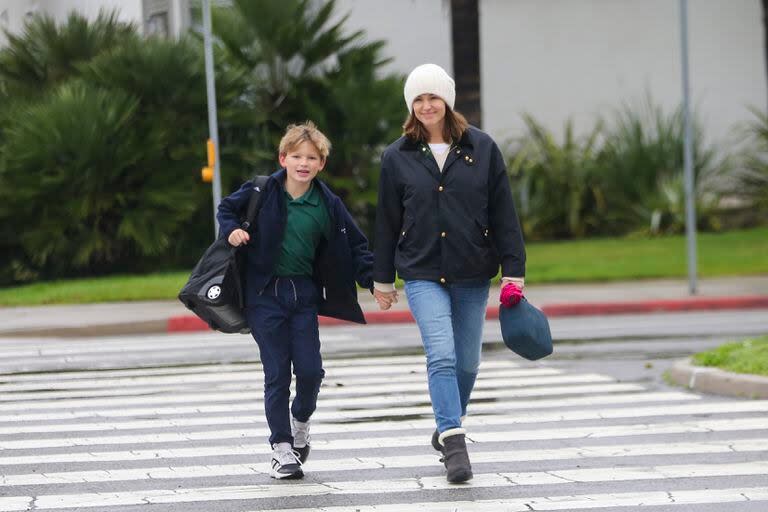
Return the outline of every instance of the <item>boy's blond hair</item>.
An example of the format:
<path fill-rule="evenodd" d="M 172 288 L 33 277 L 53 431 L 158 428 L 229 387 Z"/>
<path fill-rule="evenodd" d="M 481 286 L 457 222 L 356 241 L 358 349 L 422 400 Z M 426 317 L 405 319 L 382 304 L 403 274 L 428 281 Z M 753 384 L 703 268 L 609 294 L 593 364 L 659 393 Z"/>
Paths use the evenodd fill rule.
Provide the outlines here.
<path fill-rule="evenodd" d="M 282 138 L 279 145 L 279 155 L 285 155 L 290 151 L 296 148 L 304 142 L 309 142 L 314 145 L 321 156 L 323 160 L 327 159 L 331 148 L 331 144 L 328 138 L 318 129 L 314 123 L 309 120 L 301 124 L 292 124 L 287 127 L 285 135 Z"/>

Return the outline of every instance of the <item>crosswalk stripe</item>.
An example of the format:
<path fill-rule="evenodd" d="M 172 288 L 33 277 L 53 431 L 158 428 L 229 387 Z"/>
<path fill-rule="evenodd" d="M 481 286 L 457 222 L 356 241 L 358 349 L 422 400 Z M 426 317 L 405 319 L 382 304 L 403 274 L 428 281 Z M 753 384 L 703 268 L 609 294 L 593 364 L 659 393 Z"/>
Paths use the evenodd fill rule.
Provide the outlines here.
<path fill-rule="evenodd" d="M 641 385 L 626 383 L 597 383 L 599 384 L 581 385 L 551 386 L 536 388 L 508 389 L 496 389 L 490 397 L 513 397 L 567 395 L 586 393 L 602 393 L 640 391 L 645 390 Z M 74 398 L 83 398 L 87 396 L 104 397 L 114 397 L 113 402 L 135 399 L 139 394 L 126 394 L 124 398 L 120 389 L 109 390 L 91 390 L 80 393 L 60 392 L 56 391 L 52 392 L 26 393 L 18 395 L 8 395 L 0 396 L 0 400 L 6 404 L 15 403 L 19 409 L 27 409 L 27 403 L 37 400 L 42 400 Z M 231 391 L 222 387 L 219 392 L 215 392 L 203 394 L 190 393 L 189 398 L 199 397 L 201 402 L 214 401 L 220 401 L 259 400 L 261 388 L 251 389 L 245 385 L 232 385 L 229 389 L 238 389 L 244 391 Z M 385 397 L 367 395 L 362 397 L 339 398 L 340 405 L 353 405 L 359 403 L 364 403 L 372 405 L 393 403 L 393 396 Z M 425 398 L 425 387 L 421 386 L 422 393 L 417 395 L 397 395 L 397 401 L 401 403 L 410 402 L 423 402 Z M 480 395 L 488 390 L 482 390 L 472 396 L 479 399 L 489 397 Z M 322 400 L 326 406 L 335 404 L 334 399 Z M 157 390 L 145 390 L 149 394 L 157 393 Z M 180 402 L 185 396 L 175 395 Z M 27 399 L 20 400 L 21 395 Z"/>
<path fill-rule="evenodd" d="M 738 439 L 695 443 L 676 443 L 592 446 L 543 450 L 479 451 L 470 450 L 473 466 L 486 463 L 579 459 L 583 461 L 593 458 L 630 457 L 657 455 L 732 453 L 743 453 L 768 450 L 768 438 L 742 440 Z M 0 487 L 35 485 L 45 485 L 80 482 L 87 483 L 191 478 L 209 478 L 227 476 L 269 474 L 268 463 L 264 460 L 257 463 L 245 464 L 169 466 L 138 467 L 129 469 L 54 472 L 4 475 L 0 481 Z M 324 459 L 308 462 L 305 467 L 315 474 L 326 471 L 357 471 L 386 468 L 385 469 L 423 467 L 429 459 L 423 455 L 414 456 L 360 457 L 341 459 Z M 207 455 L 224 455 L 212 447 Z M 251 455 L 255 452 L 240 450 L 239 454 Z M 236 454 L 229 450 L 228 455 Z"/>
<path fill-rule="evenodd" d="M 53 357 L 77 355 L 105 355 L 128 352 L 158 352 L 178 350 L 187 350 L 196 345 L 201 345 L 205 347 L 223 347 L 232 346 L 253 347 L 254 354 L 258 354 L 255 342 L 251 337 L 215 337 L 207 339 L 192 338 L 174 339 L 163 338 L 163 342 L 158 344 L 157 339 L 136 339 L 129 342 L 119 338 L 114 341 L 107 339 L 101 339 L 99 343 L 92 342 L 59 344 L 53 345 L 49 343 L 40 344 L 30 343 L 13 347 L 4 347 L 0 354 L 0 359 L 18 359 L 40 357 Z M 358 339 L 357 336 L 345 334 L 333 334 L 325 332 L 320 335 L 321 342 L 352 341 Z"/>
<path fill-rule="evenodd" d="M 261 372 L 261 362 L 254 361 L 239 363 L 202 363 L 191 366 L 175 367 L 171 366 L 155 367 L 129 368 L 103 370 L 55 371 L 31 374 L 0 373 L 1 378 L 11 378 L 16 382 L 20 382 L 77 380 L 81 379 L 94 380 L 113 378 L 186 375 L 244 373 Z M 328 359 L 323 362 L 325 368 L 337 368 L 353 366 L 373 364 L 380 365 L 394 365 L 424 363 L 424 354 L 416 355 L 363 357 L 346 359 Z M 524 369 L 563 373 L 558 369 L 535 367 Z M 509 368 L 520 368 L 519 364 L 509 360 L 507 364 Z"/>
<path fill-rule="evenodd" d="M 263 373 L 250 372 L 233 375 L 198 374 L 179 377 L 110 379 L 82 381 L 57 381 L 53 376 L 50 381 L 18 384 L 0 384 L 0 393 L 27 393 L 43 390 L 66 390 L 79 392 L 107 387 L 116 387 L 128 391 L 156 391 L 179 389 L 192 385 L 209 384 L 213 386 L 238 384 L 239 388 L 246 385 L 253 389 L 262 389 Z M 484 373 L 478 382 L 500 377 L 523 384 L 536 385 L 536 379 L 544 379 L 543 384 L 556 383 L 560 379 L 571 382 L 575 379 L 585 379 L 585 375 L 589 375 L 592 382 L 615 380 L 603 375 L 591 374 L 579 375 L 575 374 L 563 375 L 543 370 L 504 369 L 506 370 L 491 370 Z M 347 392 L 361 388 L 364 394 L 376 389 L 381 389 L 383 383 L 392 386 L 403 386 L 409 383 L 426 383 L 426 376 L 422 373 L 399 376 L 395 385 L 391 376 L 358 378 L 358 379 L 332 377 L 324 380 L 325 388 L 329 391 L 334 390 L 334 384 L 349 383 L 355 386 L 347 385 Z"/>
<path fill-rule="evenodd" d="M 620 393 L 604 395 L 590 395 L 578 397 L 565 397 L 554 399 L 523 400 L 493 404 L 479 403 L 469 405 L 473 412 L 497 412 L 506 410 L 541 409 L 575 406 L 625 403 L 630 404 L 653 402 L 698 401 L 702 397 L 690 393 L 676 392 L 638 392 L 636 393 Z M 200 404 L 196 409 L 201 409 L 208 405 L 218 402 L 242 401 L 251 402 L 249 408 L 253 408 L 253 402 L 260 400 L 256 394 L 247 395 L 228 393 L 226 394 L 204 394 L 185 396 L 149 396 L 126 399 L 122 398 L 100 399 L 84 399 L 26 403 L 21 407 L 14 404 L 0 404 L 0 410 L 7 411 L 19 410 L 23 411 L 83 407 L 125 407 L 131 405 L 139 405 L 182 404 L 187 403 Z M 405 407 L 374 408 L 354 411 L 334 411 L 330 413 L 320 410 L 312 416 L 317 419 L 344 420 L 385 416 L 432 414 L 432 406 L 409 406 Z M 173 405 L 164 409 L 167 414 L 176 414 L 177 408 Z M 156 408 L 157 414 L 161 414 L 164 408 Z M 239 404 L 232 404 L 236 408 Z M 1 407 L 13 405 L 13 407 Z"/>
<path fill-rule="evenodd" d="M 125 395 L 130 396 L 130 392 L 119 389 L 77 390 L 49 391 L 27 391 L 20 393 L 6 393 L 0 396 L 0 402 L 8 402 L 22 400 L 40 400 L 53 398 L 57 399 L 86 396 L 116 396 Z M 425 373 L 425 364 L 401 367 L 401 371 L 387 367 L 340 368 L 334 373 L 334 377 L 347 376 L 358 376 L 353 382 L 365 383 L 370 375 L 391 375 L 395 378 L 404 373 Z M 245 388 L 258 390 L 262 389 L 260 381 L 255 381 L 251 384 L 236 384 L 219 386 L 219 390 L 229 388 L 240 389 Z M 153 393 L 168 389 L 166 388 L 147 386 L 148 387 L 130 389 L 134 393 Z M 492 368 L 505 367 L 505 365 L 498 365 L 491 362 L 488 366 Z"/>
<path fill-rule="evenodd" d="M 379 494 L 408 493 L 426 490 L 446 490 L 457 488 L 442 476 L 435 477 L 353 481 L 338 481 L 319 483 L 294 483 L 290 485 L 257 485 L 170 489 L 160 489 L 98 493 L 43 495 L 28 498 L 23 509 L 19 507 L 21 497 L 13 497 L 9 503 L 6 498 L 0 498 L 0 511 L 11 512 L 28 509 L 34 504 L 35 511 L 51 508 L 87 508 L 126 505 L 169 504 L 191 503 L 224 500 L 249 500 L 303 496 L 325 496 L 375 493 Z M 584 468 L 572 470 L 553 470 L 545 472 L 491 473 L 476 474 L 472 480 L 466 484 L 465 488 L 504 488 L 512 486 L 535 486 L 602 481 L 632 481 L 695 478 L 715 476 L 732 476 L 764 475 L 768 469 L 768 460 L 742 463 L 650 466 L 644 467 L 622 467 Z"/>
<path fill-rule="evenodd" d="M 501 512 L 570 511 L 580 509 L 623 508 L 628 507 L 637 508 L 659 506 L 681 506 L 703 504 L 768 501 L 768 487 L 750 487 L 745 488 L 681 490 L 575 495 L 506 499 L 489 499 L 470 501 L 432 502 L 407 503 L 407 512 Z M 302 508 L 259 510 L 263 512 L 403 512 L 405 504 L 396 504 L 340 506 L 331 506 L 319 508 Z"/>
<path fill-rule="evenodd" d="M 146 386 L 155 386 L 159 389 L 164 389 L 164 386 L 172 386 L 237 382 L 245 382 L 257 389 L 262 387 L 263 373 L 250 371 L 248 372 L 223 372 L 219 374 L 202 373 L 167 376 L 163 375 L 143 377 L 138 376 L 112 379 L 81 379 L 73 380 L 59 379 L 57 375 L 52 375 L 45 381 L 24 382 L 19 384 L 0 384 L 1 392 L 25 392 L 39 390 L 75 390 L 101 388 L 107 386 L 119 386 L 127 388 Z M 561 371 L 547 368 L 511 368 L 482 370 L 477 380 L 505 377 L 513 379 L 552 377 L 567 377 L 575 374 L 563 375 Z M 426 382 L 426 375 L 423 371 L 397 375 L 396 379 L 398 383 L 417 382 Z M 357 383 L 359 379 L 352 377 L 337 376 L 330 374 L 322 381 L 326 387 L 353 382 Z M 366 376 L 361 380 L 369 385 L 392 383 L 394 376 L 388 375 Z"/>
<path fill-rule="evenodd" d="M 766 428 L 766 418 L 739 418 L 726 419 L 644 424 L 597 426 L 583 426 L 563 428 L 524 430 L 510 430 L 487 432 L 473 432 L 467 435 L 468 442 L 501 442 L 579 438 L 588 436 L 592 438 L 720 431 L 759 430 Z M 263 437 L 268 433 L 266 428 L 244 428 L 244 429 L 186 432 L 167 432 L 110 436 L 25 439 L 19 440 L 0 440 L 1 450 L 107 445 L 166 443 L 256 437 Z M 313 450 L 327 450 L 357 448 L 391 448 L 409 446 L 419 446 L 424 444 L 424 435 L 414 436 L 401 435 L 394 437 L 372 437 L 334 440 L 322 439 L 313 439 Z M 269 453 L 272 449 L 265 443 L 260 453 Z"/>
<path fill-rule="evenodd" d="M 587 410 L 569 410 L 550 412 L 524 411 L 517 412 L 511 417 L 504 415 L 472 415 L 469 419 L 470 424 L 523 423 L 574 420 L 593 420 L 613 418 L 638 418 L 652 416 L 673 416 L 695 414 L 710 414 L 768 412 L 768 400 L 757 400 L 746 402 L 726 402 L 686 404 L 679 404 L 674 407 L 642 407 Z M 38 422 L 95 418 L 121 418 L 137 416 L 150 416 L 204 414 L 247 412 L 262 415 L 263 409 L 262 404 L 241 403 L 235 404 L 156 408 L 136 408 L 72 410 L 58 412 L 6 415 L 0 417 L 0 422 Z M 368 431 L 389 429 L 397 430 L 399 425 L 403 428 L 412 428 L 412 422 L 401 421 L 391 422 L 379 421 L 372 423 L 360 423 L 350 427 L 336 424 L 335 429 L 341 428 Z M 185 426 L 197 424 L 216 424 L 217 417 L 212 418 L 178 419 L 173 423 L 177 426 Z M 130 428 L 121 427 L 122 423 L 105 423 L 112 428 Z M 432 420 L 419 420 L 424 422 L 424 426 L 419 428 L 427 428 L 432 424 Z M 230 423 L 236 421 L 222 417 L 222 423 Z M 329 428 L 321 424 L 313 428 Z M 536 405 L 529 401 L 524 404 Z"/>

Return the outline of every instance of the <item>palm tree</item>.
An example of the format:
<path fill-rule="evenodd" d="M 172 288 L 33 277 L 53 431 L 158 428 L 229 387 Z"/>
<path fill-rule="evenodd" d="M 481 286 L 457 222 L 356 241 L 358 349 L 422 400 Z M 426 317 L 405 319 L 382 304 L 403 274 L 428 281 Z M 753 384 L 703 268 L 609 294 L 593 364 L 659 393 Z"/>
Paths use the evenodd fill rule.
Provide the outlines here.
<path fill-rule="evenodd" d="M 451 0 L 451 11 L 453 70 L 456 82 L 456 109 L 464 115 L 470 123 L 478 127 L 482 127 L 481 85 L 479 43 L 479 0 Z"/>
<path fill-rule="evenodd" d="M 200 232 L 210 233 L 209 192 L 200 184 L 197 171 L 204 157 L 205 121 L 205 84 L 202 51 L 189 40 L 142 39 L 137 33 L 103 19 L 92 26 L 74 14 L 62 26 L 50 25 L 49 18 L 32 18 L 24 35 L 16 38 L 14 47 L 0 51 L 0 61 L 13 63 L 11 70 L 28 70 L 20 74 L 2 68 L 0 96 L 12 99 L 0 107 L 0 282 L 149 269 L 161 264 L 189 263 L 207 241 L 195 239 Z M 222 75 L 221 90 L 223 99 L 234 97 L 226 75 Z M 30 40 L 25 37 L 44 29 L 45 38 Z M 224 102 L 222 111 L 229 112 L 231 103 Z M 22 84 L 28 84 L 29 92 L 21 93 Z M 120 45 L 109 45 L 120 38 Z"/>
<path fill-rule="evenodd" d="M 6 92 L 17 97 L 27 97 L 34 96 L 78 74 L 77 65 L 87 62 L 99 54 L 121 45 L 132 39 L 138 38 L 136 27 L 118 20 L 117 11 L 101 11 L 93 22 L 73 11 L 69 15 L 65 23 L 58 25 L 50 15 L 37 15 L 26 23 L 21 34 L 6 33 L 8 43 L 0 54 L 0 83 Z"/>
<path fill-rule="evenodd" d="M 363 228 L 372 220 L 378 167 L 377 159 L 383 144 L 398 137 L 402 120 L 402 76 L 384 75 L 380 68 L 390 60 L 382 55 L 384 41 L 364 41 L 362 31 L 347 32 L 345 26 L 347 16 L 334 17 L 335 1 L 319 2 L 312 0 L 233 0 L 230 6 L 215 7 L 213 11 L 213 28 L 222 55 L 217 58 L 230 73 L 242 76 L 246 83 L 241 99 L 249 114 L 248 122 L 250 165 L 234 169 L 244 177 L 256 170 L 263 173 L 275 169 L 275 149 L 287 124 L 312 119 L 328 136 L 334 145 L 324 177 L 345 200 Z M 224 136 L 222 147 L 222 159 L 225 178 L 229 172 L 225 152 L 229 151 Z"/>

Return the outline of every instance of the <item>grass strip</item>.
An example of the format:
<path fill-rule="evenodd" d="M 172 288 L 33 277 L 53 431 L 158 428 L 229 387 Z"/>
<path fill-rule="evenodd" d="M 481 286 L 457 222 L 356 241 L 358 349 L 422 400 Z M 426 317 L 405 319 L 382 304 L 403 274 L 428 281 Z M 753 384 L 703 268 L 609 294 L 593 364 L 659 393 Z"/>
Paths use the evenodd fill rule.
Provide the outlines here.
<path fill-rule="evenodd" d="M 693 360 L 694 364 L 701 366 L 714 367 L 730 372 L 768 376 L 768 335 L 737 342 L 728 343 L 711 350 L 694 355 Z"/>
<path fill-rule="evenodd" d="M 527 245 L 527 270 L 526 283 L 531 286 L 544 283 L 599 282 L 659 278 L 687 278 L 686 240 L 682 235 L 656 238 L 613 238 L 572 241 L 531 243 Z M 0 306 L 10 306 L 152 300 L 173 300 L 188 277 L 190 269 L 180 271 L 142 275 L 115 276 L 42 282 L 28 285 L 0 289 Z M 700 277 L 743 276 L 768 274 L 768 227 L 720 233 L 703 233 L 698 236 L 698 273 Z"/>

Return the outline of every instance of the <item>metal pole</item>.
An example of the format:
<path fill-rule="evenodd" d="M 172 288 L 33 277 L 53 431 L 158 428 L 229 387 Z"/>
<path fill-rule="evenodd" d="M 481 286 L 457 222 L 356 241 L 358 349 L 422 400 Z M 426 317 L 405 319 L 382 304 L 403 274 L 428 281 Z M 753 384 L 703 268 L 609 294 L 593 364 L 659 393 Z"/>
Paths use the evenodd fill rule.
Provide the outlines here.
<path fill-rule="evenodd" d="M 216 218 L 217 211 L 221 198 L 220 161 L 219 140 L 218 136 L 215 82 L 213 63 L 212 36 L 212 26 L 209 0 L 203 0 L 202 7 L 204 42 L 205 69 L 207 89 L 208 116 L 209 126 L 209 137 L 213 141 L 215 152 L 215 159 L 212 185 L 215 239 L 218 237 L 218 224 Z"/>
<path fill-rule="evenodd" d="M 692 124 L 690 112 L 690 96 L 688 46 L 688 17 L 687 0 L 680 0 L 681 46 L 682 62 L 683 105 L 684 123 L 684 174 L 685 188 L 686 230 L 689 286 L 689 293 L 694 296 L 697 292 L 697 265 L 695 197 L 693 165 Z"/>

